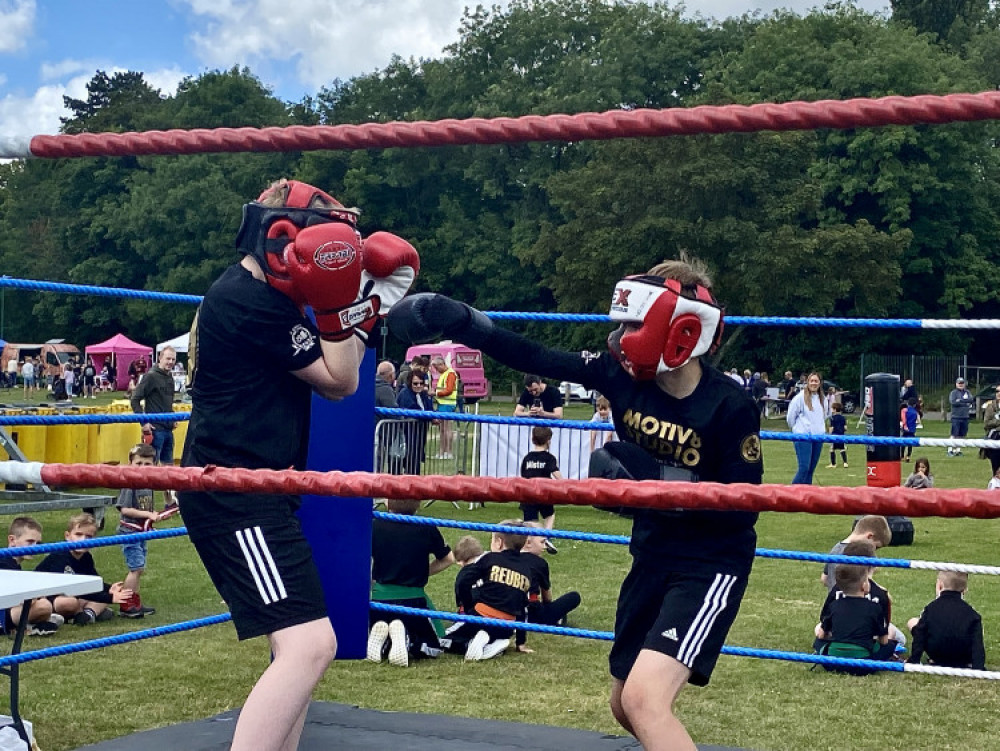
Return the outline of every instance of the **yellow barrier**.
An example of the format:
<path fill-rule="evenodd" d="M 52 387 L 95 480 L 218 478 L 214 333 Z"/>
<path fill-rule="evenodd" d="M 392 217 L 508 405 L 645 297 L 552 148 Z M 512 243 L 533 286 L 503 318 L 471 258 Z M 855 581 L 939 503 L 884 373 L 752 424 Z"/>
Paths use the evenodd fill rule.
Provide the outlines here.
<path fill-rule="evenodd" d="M 24 425 L 22 426 L 12 426 L 9 430 L 11 437 L 25 457 L 30 461 L 45 462 L 46 458 L 47 426 L 30 426 Z"/>
<path fill-rule="evenodd" d="M 52 463 L 127 463 L 129 450 L 141 440 L 140 422 L 122 423 L 66 425 L 11 426 L 8 431 L 16 444 L 28 460 Z M 177 421 L 174 433 L 174 463 L 179 465 L 189 421 Z M 130 412 L 131 408 L 120 404 L 112 404 L 110 410 L 89 406 L 80 406 L 75 412 L 81 414 L 97 414 Z M 191 404 L 174 404 L 174 412 L 190 412 Z M 50 408 L 37 408 L 37 413 L 46 415 L 59 414 L 58 410 Z M 7 409 L 1 414 L 10 415 L 25 414 L 25 410 Z M 0 455 L 6 454 L 0 448 Z"/>

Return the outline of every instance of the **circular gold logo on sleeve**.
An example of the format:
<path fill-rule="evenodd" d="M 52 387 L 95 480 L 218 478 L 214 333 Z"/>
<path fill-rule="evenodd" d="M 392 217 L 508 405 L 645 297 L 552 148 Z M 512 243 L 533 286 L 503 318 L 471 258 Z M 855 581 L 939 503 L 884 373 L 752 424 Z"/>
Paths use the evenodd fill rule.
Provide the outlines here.
<path fill-rule="evenodd" d="M 759 435 L 752 434 L 745 437 L 741 444 L 741 454 L 744 461 L 748 463 L 756 463 L 761 461 L 761 447 Z"/>

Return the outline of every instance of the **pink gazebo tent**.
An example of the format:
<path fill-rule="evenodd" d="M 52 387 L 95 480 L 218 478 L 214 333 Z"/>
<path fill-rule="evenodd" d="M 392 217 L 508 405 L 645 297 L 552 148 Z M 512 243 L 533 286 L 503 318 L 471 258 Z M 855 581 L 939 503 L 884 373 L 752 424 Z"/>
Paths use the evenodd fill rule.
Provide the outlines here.
<path fill-rule="evenodd" d="M 143 356 L 150 367 L 154 364 L 152 357 L 153 353 L 153 348 L 133 341 L 124 335 L 120 333 L 103 342 L 86 346 L 85 355 L 92 357 L 97 371 L 101 371 L 105 362 L 110 359 L 117 368 L 116 389 L 123 390 L 127 388 L 128 382 L 128 369 L 132 362 Z"/>

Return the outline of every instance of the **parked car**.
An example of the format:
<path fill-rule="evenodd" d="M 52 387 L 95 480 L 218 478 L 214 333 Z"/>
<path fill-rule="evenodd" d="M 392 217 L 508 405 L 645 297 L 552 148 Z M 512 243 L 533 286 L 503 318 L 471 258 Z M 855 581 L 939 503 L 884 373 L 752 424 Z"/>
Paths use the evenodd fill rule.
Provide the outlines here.
<path fill-rule="evenodd" d="M 858 408 L 861 402 L 857 393 L 842 389 L 835 383 L 828 380 L 823 380 L 823 387 L 824 393 L 828 392 L 831 387 L 840 394 L 840 399 L 843 413 L 848 414 L 853 414 Z"/>
<path fill-rule="evenodd" d="M 580 384 L 563 381 L 559 385 L 558 389 L 565 399 L 568 394 L 568 401 L 574 401 L 589 402 L 593 400 L 594 392 L 585 388 Z"/>

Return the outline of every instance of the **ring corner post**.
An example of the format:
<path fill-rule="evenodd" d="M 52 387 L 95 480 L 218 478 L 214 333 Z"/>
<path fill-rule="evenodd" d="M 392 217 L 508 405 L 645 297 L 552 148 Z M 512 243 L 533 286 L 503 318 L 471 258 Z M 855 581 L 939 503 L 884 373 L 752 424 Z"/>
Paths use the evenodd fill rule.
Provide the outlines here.
<path fill-rule="evenodd" d="M 372 497 L 332 497 L 305 495 L 299 513 L 304 533 L 310 544 L 323 586 L 328 612 L 337 636 L 337 659 L 362 659 L 366 652 L 370 601 Z M 332 402 L 314 395 L 312 409 L 307 469 L 313 471 L 371 472 L 373 468 L 375 351 L 368 350 L 360 370 L 358 390 L 355 394 L 338 402 Z"/>

